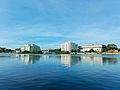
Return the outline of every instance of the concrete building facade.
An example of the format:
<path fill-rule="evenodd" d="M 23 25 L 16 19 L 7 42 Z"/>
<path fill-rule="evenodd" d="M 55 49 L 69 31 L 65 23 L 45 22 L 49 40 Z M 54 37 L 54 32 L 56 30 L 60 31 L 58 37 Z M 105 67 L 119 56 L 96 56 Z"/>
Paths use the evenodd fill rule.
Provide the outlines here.
<path fill-rule="evenodd" d="M 83 45 L 81 46 L 81 50 L 79 51 L 85 52 L 86 51 L 90 51 L 92 48 L 94 51 L 101 52 L 103 47 L 105 46 L 101 44 L 90 44 L 88 45 Z"/>
<path fill-rule="evenodd" d="M 70 42 L 66 42 L 62 44 L 61 45 L 61 51 L 66 51 L 71 52 L 73 50 L 78 50 L 78 44 L 74 43 L 69 41 Z"/>
<path fill-rule="evenodd" d="M 24 45 L 21 49 L 22 52 L 26 51 L 33 52 L 40 51 L 40 47 L 38 45 L 32 44 L 28 44 Z"/>

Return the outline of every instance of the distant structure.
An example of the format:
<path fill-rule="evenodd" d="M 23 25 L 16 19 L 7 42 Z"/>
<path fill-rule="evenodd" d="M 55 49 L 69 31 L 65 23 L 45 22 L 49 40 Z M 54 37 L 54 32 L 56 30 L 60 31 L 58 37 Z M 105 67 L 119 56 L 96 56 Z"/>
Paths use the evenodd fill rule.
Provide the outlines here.
<path fill-rule="evenodd" d="M 100 52 L 103 50 L 101 49 L 105 47 L 105 45 L 99 44 L 87 44 L 89 45 L 84 45 L 80 46 L 81 48 L 81 50 L 79 51 L 85 52 L 86 51 L 90 51 L 91 49 L 95 51 Z"/>
<path fill-rule="evenodd" d="M 22 49 L 19 48 L 15 49 L 16 54 L 17 53 L 20 53 L 22 51 L 20 50 Z"/>
<path fill-rule="evenodd" d="M 42 53 L 45 54 L 49 54 L 49 50 L 42 50 Z"/>
<path fill-rule="evenodd" d="M 25 45 L 21 48 L 22 53 L 23 52 L 26 51 L 33 52 L 40 51 L 40 47 L 34 44 L 27 44 Z"/>
<path fill-rule="evenodd" d="M 66 42 L 62 44 L 61 45 L 61 51 L 66 51 L 71 52 L 73 50 L 78 50 L 78 44 L 74 43 L 69 41 L 70 42 Z"/>

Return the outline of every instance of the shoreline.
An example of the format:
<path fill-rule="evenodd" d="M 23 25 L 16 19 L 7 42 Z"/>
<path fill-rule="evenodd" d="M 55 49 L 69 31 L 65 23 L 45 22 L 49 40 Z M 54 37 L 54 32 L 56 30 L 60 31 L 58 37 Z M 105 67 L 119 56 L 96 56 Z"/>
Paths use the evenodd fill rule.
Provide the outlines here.
<path fill-rule="evenodd" d="M 83 54 L 88 55 L 86 54 L 90 55 L 94 54 L 92 55 L 97 54 L 111 54 L 109 55 L 114 54 L 112 55 L 116 54 L 120 54 L 120 52 L 118 53 L 76 53 L 79 54 Z"/>
<path fill-rule="evenodd" d="M 101 55 L 99 54 L 104 55 L 102 54 L 111 55 L 117 55 L 118 54 L 119 56 L 120 52 L 118 53 L 75 53 L 77 54 L 73 53 L 69 53 L 71 54 L 78 55 L 80 54 L 85 55 Z M 1 54 L 23 54 L 21 53 L 0 53 Z M 40 54 L 43 55 L 48 55 L 46 54 Z M 28 54 L 29 54 L 29 53 L 25 53 Z M 34 53 L 33 55 L 35 55 Z M 32 53 L 30 53 L 30 54 L 31 54 Z M 53 52 L 53 54 L 54 54 L 54 53 Z M 63 55 L 64 55 L 64 54 L 63 53 Z"/>

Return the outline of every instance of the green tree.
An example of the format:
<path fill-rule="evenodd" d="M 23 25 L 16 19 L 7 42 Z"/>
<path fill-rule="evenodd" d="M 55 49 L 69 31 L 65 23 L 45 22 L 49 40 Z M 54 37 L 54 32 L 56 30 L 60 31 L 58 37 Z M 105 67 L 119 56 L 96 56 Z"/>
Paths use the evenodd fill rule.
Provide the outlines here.
<path fill-rule="evenodd" d="M 22 54 L 30 54 L 32 52 L 27 51 L 23 51 Z"/>
<path fill-rule="evenodd" d="M 118 50 L 117 45 L 113 44 L 108 44 L 107 46 L 107 50 Z"/>
<path fill-rule="evenodd" d="M 95 50 L 91 49 L 87 52 L 97 52 Z"/>
<path fill-rule="evenodd" d="M 55 54 L 61 54 L 61 49 L 55 49 Z"/>

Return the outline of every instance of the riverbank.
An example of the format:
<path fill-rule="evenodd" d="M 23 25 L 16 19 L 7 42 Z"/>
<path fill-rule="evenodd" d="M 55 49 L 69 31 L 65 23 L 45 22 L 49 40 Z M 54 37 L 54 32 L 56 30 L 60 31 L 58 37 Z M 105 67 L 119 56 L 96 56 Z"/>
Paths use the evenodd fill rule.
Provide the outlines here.
<path fill-rule="evenodd" d="M 86 56 L 86 54 L 90 55 L 101 54 L 108 54 L 109 55 L 120 54 L 120 52 L 116 53 L 109 53 L 105 52 L 107 53 L 103 52 L 105 53 L 68 53 L 71 54 L 85 54 Z M 24 54 L 22 53 L 0 53 L 1 54 Z M 30 53 L 25 53 L 28 54 L 32 54 Z M 53 54 L 55 54 L 54 52 Z M 44 54 L 43 53 L 43 55 L 44 55 Z"/>
<path fill-rule="evenodd" d="M 120 54 L 120 52 L 114 53 L 102 52 L 104 53 L 76 53 L 79 54 L 111 54 L 109 55 L 114 54 Z"/>

